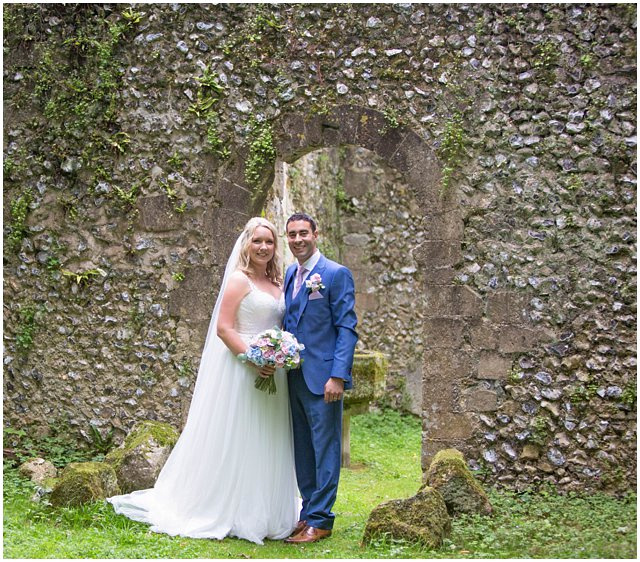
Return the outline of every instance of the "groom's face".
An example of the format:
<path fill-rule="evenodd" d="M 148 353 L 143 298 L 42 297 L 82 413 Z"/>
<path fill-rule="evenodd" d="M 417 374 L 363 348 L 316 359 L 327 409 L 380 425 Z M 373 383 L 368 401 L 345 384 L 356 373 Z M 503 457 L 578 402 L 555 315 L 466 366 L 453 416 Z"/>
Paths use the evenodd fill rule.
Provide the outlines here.
<path fill-rule="evenodd" d="M 291 221 L 287 226 L 287 236 L 289 248 L 300 265 L 306 262 L 316 251 L 317 245 L 318 231 L 313 232 L 311 224 L 308 221 L 300 220 L 298 221 Z"/>

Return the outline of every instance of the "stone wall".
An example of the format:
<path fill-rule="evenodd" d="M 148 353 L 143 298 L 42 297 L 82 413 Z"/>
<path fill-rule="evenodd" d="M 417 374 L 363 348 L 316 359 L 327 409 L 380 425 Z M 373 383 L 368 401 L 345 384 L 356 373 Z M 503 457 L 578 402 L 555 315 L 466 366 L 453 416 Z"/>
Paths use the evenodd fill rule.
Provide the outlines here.
<path fill-rule="evenodd" d="M 228 5 L 192 4 L 97 5 L 4 5 L 4 424 L 45 432 L 64 429 L 91 439 L 89 424 L 120 439 L 138 418 L 180 422 L 186 412 L 219 276 L 231 244 L 247 218 L 262 211 L 277 157 L 291 165 L 304 154 L 323 148 L 357 146 L 374 152 L 384 166 L 400 174 L 418 208 L 424 241 L 412 254 L 424 276 L 423 465 L 441 448 L 456 446 L 493 481 L 518 488 L 550 481 L 561 489 L 624 489 L 635 486 L 636 376 L 636 9 L 634 4 L 480 4 Z"/>

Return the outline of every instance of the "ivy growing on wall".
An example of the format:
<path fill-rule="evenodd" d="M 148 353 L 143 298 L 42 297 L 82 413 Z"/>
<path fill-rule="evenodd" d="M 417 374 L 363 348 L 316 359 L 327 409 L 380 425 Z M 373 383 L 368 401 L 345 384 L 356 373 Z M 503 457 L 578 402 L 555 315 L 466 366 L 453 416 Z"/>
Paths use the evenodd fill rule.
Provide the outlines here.
<path fill-rule="evenodd" d="M 249 153 L 246 164 L 245 173 L 245 177 L 248 183 L 255 187 L 261 187 L 260 182 L 263 170 L 275 162 L 276 152 L 273 142 L 273 135 L 271 126 L 266 122 L 258 123 L 254 121 L 250 135 Z"/>

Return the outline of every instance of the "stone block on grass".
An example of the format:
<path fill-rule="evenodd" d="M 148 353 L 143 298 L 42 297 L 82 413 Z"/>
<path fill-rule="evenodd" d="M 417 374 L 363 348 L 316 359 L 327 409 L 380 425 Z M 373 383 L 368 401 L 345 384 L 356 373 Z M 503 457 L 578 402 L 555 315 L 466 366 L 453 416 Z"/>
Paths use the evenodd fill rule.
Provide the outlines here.
<path fill-rule="evenodd" d="M 41 458 L 33 458 L 21 464 L 19 468 L 19 473 L 28 478 L 33 482 L 40 485 L 46 480 L 57 476 L 57 469 L 51 462 Z"/>
<path fill-rule="evenodd" d="M 355 353 L 352 371 L 353 389 L 345 391 L 344 400 L 344 404 L 345 410 L 350 410 L 354 413 L 360 413 L 368 410 L 369 403 L 379 399 L 382 395 L 384 391 L 386 378 L 388 370 L 388 361 L 384 354 L 380 352 L 369 350 L 364 350 Z"/>
<path fill-rule="evenodd" d="M 105 462 L 114 468 L 119 486 L 123 493 L 129 493 L 134 491 L 153 487 L 158 476 L 179 436 L 178 431 L 169 424 L 154 421 L 146 420 L 140 423 L 136 424 L 125 440 L 122 446 L 110 452 L 105 458 Z"/>
<path fill-rule="evenodd" d="M 408 499 L 392 500 L 381 504 L 372 511 L 366 525 L 363 538 L 363 543 L 370 543 L 377 539 L 394 539 L 423 544 L 430 548 L 439 548 L 451 529 L 451 521 L 444 500 L 439 492 L 430 487 L 423 487 L 416 495 Z"/>
<path fill-rule="evenodd" d="M 460 513 L 489 515 L 494 511 L 486 493 L 467 467 L 463 454 L 455 449 L 445 449 L 440 451 L 434 456 L 427 473 L 426 486 L 436 489 L 443 497 L 449 513 L 452 517 Z"/>
<path fill-rule="evenodd" d="M 87 462 L 83 463 L 71 463 L 64 469 L 51 494 L 51 504 L 55 507 L 73 507 L 112 496 L 120 493 L 115 472 L 109 464 L 96 462 Z"/>

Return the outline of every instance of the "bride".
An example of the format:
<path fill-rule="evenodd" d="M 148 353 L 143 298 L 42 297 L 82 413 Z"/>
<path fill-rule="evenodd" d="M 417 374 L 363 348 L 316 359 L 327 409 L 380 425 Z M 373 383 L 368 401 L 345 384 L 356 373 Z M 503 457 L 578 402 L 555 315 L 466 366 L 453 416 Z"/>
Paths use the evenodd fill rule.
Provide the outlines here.
<path fill-rule="evenodd" d="M 252 337 L 263 330 L 281 325 L 285 307 L 276 229 L 268 220 L 252 217 L 236 242 L 227 266 L 208 332 L 186 425 L 153 488 L 108 498 L 116 512 L 135 520 L 151 524 L 151 531 L 197 538 L 222 538 L 232 536 L 263 544 L 263 538 L 282 539 L 290 535 L 296 526 L 299 504 L 295 475 L 291 424 L 286 376 L 284 370 L 258 367 L 239 361 L 236 356 L 245 351 Z M 256 376 L 275 376 L 277 393 L 272 395 L 254 388 Z"/>

